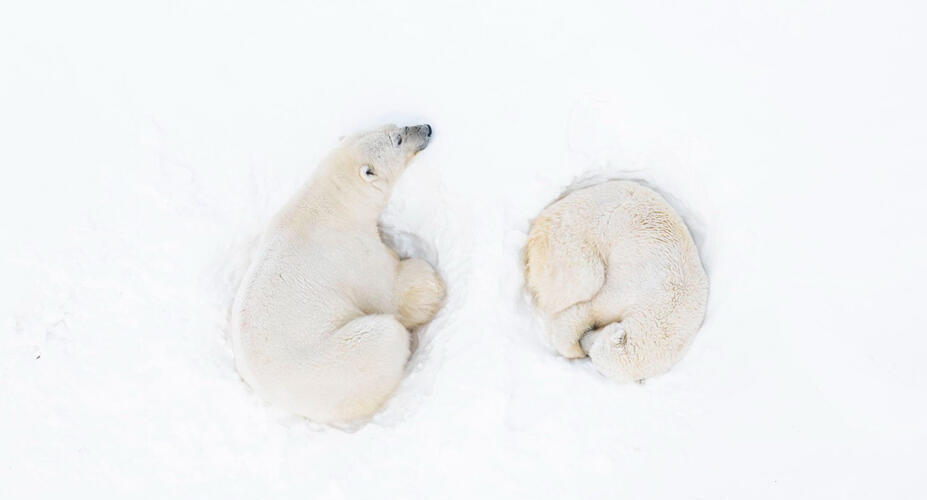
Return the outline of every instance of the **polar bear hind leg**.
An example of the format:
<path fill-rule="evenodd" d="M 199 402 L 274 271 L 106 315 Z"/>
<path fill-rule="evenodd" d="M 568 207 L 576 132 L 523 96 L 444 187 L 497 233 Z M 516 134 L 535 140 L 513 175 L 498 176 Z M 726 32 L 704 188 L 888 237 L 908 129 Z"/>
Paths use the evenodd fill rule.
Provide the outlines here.
<path fill-rule="evenodd" d="M 397 276 L 396 292 L 399 299 L 399 322 L 409 329 L 414 328 L 430 321 L 440 308 L 445 296 L 445 288 L 443 283 L 432 266 L 425 261 L 420 259 L 413 258 L 400 261 Z"/>
<path fill-rule="evenodd" d="M 404 373 L 404 368 L 410 354 L 410 333 L 393 315 L 368 315 L 356 318 L 337 330 L 326 340 L 324 353 L 319 351 L 307 391 L 315 396 L 306 400 L 304 405 L 298 405 L 297 412 L 319 422 L 350 422 L 370 415 L 377 411 L 399 385 Z"/>
<path fill-rule="evenodd" d="M 567 358 L 579 358 L 587 356 L 579 342 L 583 335 L 593 327 L 594 322 L 589 311 L 589 303 L 576 304 L 548 318 L 547 325 L 550 343 L 559 354 Z"/>
<path fill-rule="evenodd" d="M 605 265 L 592 246 L 586 243 L 584 236 L 579 230 L 571 226 L 564 226 L 558 218 L 541 216 L 534 222 L 530 231 L 525 253 L 526 285 L 534 297 L 539 309 L 546 314 L 553 314 L 561 312 L 574 305 L 589 301 L 599 292 L 605 282 Z"/>

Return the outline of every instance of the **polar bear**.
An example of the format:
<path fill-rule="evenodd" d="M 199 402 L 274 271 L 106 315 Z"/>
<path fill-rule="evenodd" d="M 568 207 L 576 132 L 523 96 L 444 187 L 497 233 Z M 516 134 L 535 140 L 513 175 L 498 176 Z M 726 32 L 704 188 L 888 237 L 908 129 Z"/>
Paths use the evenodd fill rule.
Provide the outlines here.
<path fill-rule="evenodd" d="M 708 293 L 708 281 L 692 238 L 682 219 L 659 194 L 648 188 L 630 181 L 609 181 L 570 193 L 546 207 L 532 223 L 524 255 L 526 285 L 544 318 L 552 346 L 567 359 L 589 356 L 595 368 L 606 377 L 618 381 L 638 381 L 666 372 L 681 358 L 703 321 Z"/>
<path fill-rule="evenodd" d="M 232 340 L 237 369 L 245 380 L 264 400 L 320 423 L 345 424 L 372 416 L 400 383 L 410 352 L 410 330 L 431 320 L 442 304 L 446 288 L 434 269 L 422 259 L 401 259 L 380 240 L 377 220 L 388 201 L 392 186 L 415 155 L 429 144 L 432 132 L 430 124 L 402 128 L 391 125 L 348 137 L 322 161 L 313 178 L 275 215 L 236 297 L 232 313 Z"/>

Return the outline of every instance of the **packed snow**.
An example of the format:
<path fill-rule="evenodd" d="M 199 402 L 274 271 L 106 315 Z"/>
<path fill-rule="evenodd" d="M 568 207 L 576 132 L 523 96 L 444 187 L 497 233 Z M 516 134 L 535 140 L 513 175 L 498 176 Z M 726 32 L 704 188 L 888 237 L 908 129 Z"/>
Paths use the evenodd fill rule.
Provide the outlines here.
<path fill-rule="evenodd" d="M 17 2 L 0 6 L 0 229 L 0 389 L 0 498 L 220 497 L 237 498 L 924 498 L 927 293 L 927 92 L 925 5 L 919 2 L 570 2 L 569 6 L 531 2 L 392 2 Z M 272 213 L 305 181 L 339 136 L 386 123 L 432 123 L 435 137 L 404 175 L 382 220 L 385 236 L 404 255 L 421 256 L 436 265 L 448 285 L 448 303 L 422 331 L 406 379 L 388 405 L 366 425 L 348 430 L 316 425 L 263 403 L 236 374 L 228 338 L 228 311 L 254 242 Z M 712 284 L 707 319 L 686 357 L 670 373 L 639 384 L 617 385 L 598 375 L 586 360 L 567 361 L 553 352 L 523 286 L 521 251 L 532 216 L 570 187 L 615 177 L 643 180 L 668 197 L 692 229 Z"/>

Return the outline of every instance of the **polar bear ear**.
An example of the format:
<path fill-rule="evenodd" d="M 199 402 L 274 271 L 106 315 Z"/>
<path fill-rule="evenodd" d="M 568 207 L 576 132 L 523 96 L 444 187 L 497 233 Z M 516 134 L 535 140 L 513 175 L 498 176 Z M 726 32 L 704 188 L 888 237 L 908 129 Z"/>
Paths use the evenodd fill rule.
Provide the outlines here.
<path fill-rule="evenodd" d="M 370 165 L 365 164 L 360 166 L 359 171 L 361 177 L 368 182 L 371 182 L 377 179 L 376 173 Z"/>

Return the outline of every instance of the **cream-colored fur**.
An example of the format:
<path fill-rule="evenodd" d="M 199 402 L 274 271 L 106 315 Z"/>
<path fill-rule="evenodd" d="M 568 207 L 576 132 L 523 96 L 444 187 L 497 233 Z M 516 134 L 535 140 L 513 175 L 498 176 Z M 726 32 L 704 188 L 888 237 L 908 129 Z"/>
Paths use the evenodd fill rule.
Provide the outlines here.
<path fill-rule="evenodd" d="M 418 259 L 400 260 L 380 239 L 377 224 L 393 185 L 414 155 L 427 146 L 432 131 L 429 125 L 401 128 L 392 125 L 343 139 L 341 145 L 323 160 L 316 174 L 274 218 L 237 296 L 233 310 L 232 335 L 237 367 L 243 378 L 265 399 L 293 412 L 323 423 L 345 423 L 371 416 L 386 401 L 401 380 L 410 351 L 410 329 L 432 320 L 444 298 L 444 284 L 430 264 Z"/>
<path fill-rule="evenodd" d="M 526 284 L 544 318 L 552 345 L 562 355 L 569 358 L 589 356 L 599 373 L 618 381 L 640 380 L 666 372 L 681 358 L 703 321 L 708 293 L 708 281 L 692 238 L 682 219 L 656 192 L 632 181 L 610 181 L 573 192 L 547 207 L 532 224 L 525 252 Z"/>

